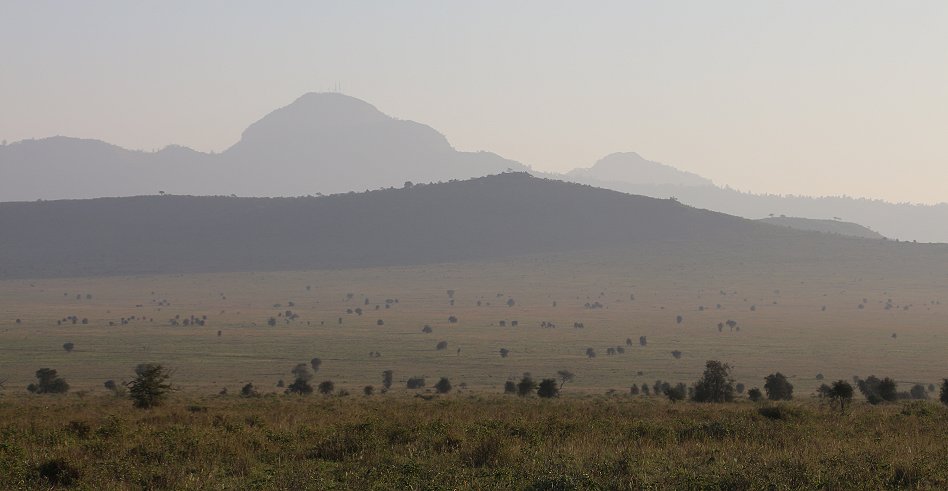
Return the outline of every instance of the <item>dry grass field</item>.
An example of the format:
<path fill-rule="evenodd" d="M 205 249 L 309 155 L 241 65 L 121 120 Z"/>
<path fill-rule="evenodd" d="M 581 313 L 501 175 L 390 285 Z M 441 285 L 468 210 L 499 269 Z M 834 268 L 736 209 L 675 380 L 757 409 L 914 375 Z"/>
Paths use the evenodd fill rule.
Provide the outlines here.
<path fill-rule="evenodd" d="M 648 252 L 632 250 L 540 255 L 499 261 L 348 270 L 0 281 L 0 379 L 7 378 L 5 394 L 23 393 L 38 367 L 56 368 L 75 390 L 102 392 L 105 379 L 128 380 L 136 364 L 155 361 L 174 369 L 173 383 L 188 393 L 215 394 L 224 387 L 233 393 L 249 381 L 265 392 L 277 390 L 278 379 L 291 380 L 290 368 L 317 356 L 324 361 L 315 381 L 330 380 L 355 394 L 366 384 L 379 385 L 382 370 L 395 370 L 395 389 L 403 391 L 408 376 L 426 376 L 429 386 L 443 375 L 477 393 L 499 393 L 505 381 L 526 372 L 542 378 L 564 368 L 577 374 L 564 391 L 582 393 L 627 392 L 630 385 L 659 380 L 693 383 L 707 359 L 732 363 L 737 382 L 761 387 L 765 375 L 779 370 L 790 377 L 799 398 L 814 393 L 819 372 L 828 380 L 873 375 L 894 377 L 905 391 L 913 383 L 931 384 L 948 375 L 948 256 L 942 248 L 856 240 L 845 257 L 822 257 L 812 251 L 782 251 L 779 244 L 753 253 L 703 250 L 700 245 L 667 243 Z M 880 262 L 879 248 L 904 250 Z M 207 318 L 205 326 L 181 325 L 189 317 Z M 609 347 L 622 347 L 626 352 L 609 356 Z M 502 347 L 511 350 L 507 359 L 498 354 Z M 732 319 L 738 327 L 717 327 Z M 598 356 L 588 359 L 586 349 L 593 348 Z M 435 349 L 440 340 L 448 342 L 445 350 Z M 75 344 L 72 353 L 63 349 L 66 342 Z M 286 310 L 298 316 L 287 322 Z"/>
<path fill-rule="evenodd" d="M 92 489 L 513 489 L 538 490 L 604 489 L 944 489 L 948 484 L 948 409 L 929 402 L 871 406 L 860 403 L 844 413 L 797 402 L 759 406 L 748 402 L 720 405 L 687 403 L 671 404 L 662 399 L 572 395 L 553 400 L 507 396 L 468 396 L 452 394 L 428 400 L 401 396 L 297 397 L 272 396 L 246 399 L 234 396 L 174 399 L 154 410 L 131 410 L 128 400 L 105 396 L 40 396 L 0 402 L 0 486 L 4 489 L 40 489 L 56 486 Z"/>

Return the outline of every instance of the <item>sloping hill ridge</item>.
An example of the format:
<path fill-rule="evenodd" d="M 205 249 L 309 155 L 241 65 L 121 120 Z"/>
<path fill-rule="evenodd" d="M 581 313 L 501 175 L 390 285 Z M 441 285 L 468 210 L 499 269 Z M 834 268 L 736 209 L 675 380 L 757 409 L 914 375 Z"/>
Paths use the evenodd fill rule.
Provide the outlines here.
<path fill-rule="evenodd" d="M 769 217 L 758 220 L 762 222 L 800 230 L 816 231 L 817 232 L 873 239 L 884 239 L 885 237 L 869 228 L 856 223 L 834 220 L 826 220 L 791 217 Z"/>
<path fill-rule="evenodd" d="M 530 176 L 525 173 L 507 173 L 469 180 L 321 197 L 287 198 L 255 198 L 160 196 L 40 202 L 0 203 L 0 278 L 114 275 L 194 272 L 342 268 L 415 264 L 508 257 L 525 254 L 609 247 L 634 247 L 652 241 L 703 241 L 713 246 L 758 235 L 797 233 L 718 213 L 688 207 L 671 200 L 661 200 Z"/>

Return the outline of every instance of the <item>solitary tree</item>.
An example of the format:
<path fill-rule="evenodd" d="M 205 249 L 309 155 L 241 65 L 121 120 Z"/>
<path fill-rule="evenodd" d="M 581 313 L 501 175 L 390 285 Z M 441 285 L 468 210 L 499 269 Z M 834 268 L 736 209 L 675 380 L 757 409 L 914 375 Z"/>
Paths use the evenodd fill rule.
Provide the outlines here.
<path fill-rule="evenodd" d="M 854 390 L 851 384 L 844 380 L 838 380 L 832 384 L 828 393 L 828 396 L 833 404 L 838 403 L 841 411 L 845 410 L 845 405 L 853 399 Z"/>
<path fill-rule="evenodd" d="M 731 368 L 728 364 L 713 360 L 708 360 L 702 378 L 695 383 L 693 397 L 696 402 L 711 402 L 715 403 L 730 402 L 734 399 L 734 381 L 731 375 Z"/>
<path fill-rule="evenodd" d="M 67 353 L 71 353 L 74 349 L 74 344 L 71 342 L 67 342 L 63 344 L 63 348 Z"/>
<path fill-rule="evenodd" d="M 438 394 L 446 394 L 452 390 L 452 385 L 449 380 L 449 379 L 445 377 L 441 377 L 439 381 L 434 386 Z"/>
<path fill-rule="evenodd" d="M 568 382 L 572 382 L 575 378 L 575 374 L 567 370 L 558 370 L 557 374 L 560 381 L 560 389 Z"/>
<path fill-rule="evenodd" d="M 393 381 L 393 370 L 385 370 L 382 375 L 382 379 L 383 389 L 387 391 L 391 388 Z"/>
<path fill-rule="evenodd" d="M 134 403 L 135 407 L 147 409 L 161 405 L 173 388 L 169 382 L 171 373 L 160 364 L 146 363 L 137 366 L 135 370 L 136 376 L 132 381 L 127 384 L 129 388 L 129 393 Z"/>
<path fill-rule="evenodd" d="M 35 375 L 37 379 L 37 383 L 33 384 L 29 384 L 27 388 L 30 392 L 39 394 L 48 393 L 52 394 L 57 393 L 66 393 L 69 389 L 69 384 L 63 378 L 59 377 L 56 369 L 43 368 L 36 371 Z"/>
<path fill-rule="evenodd" d="M 499 351 L 501 357 L 504 358 L 508 357 L 509 353 L 509 350 L 505 348 L 501 348 Z"/>
<path fill-rule="evenodd" d="M 322 363 L 321 359 L 317 357 L 313 357 L 310 362 L 310 366 L 312 367 L 313 372 L 318 372 L 319 369 Z"/>
<path fill-rule="evenodd" d="M 299 363 L 291 371 L 295 378 L 294 382 L 287 387 L 286 392 L 299 395 L 307 395 L 312 393 L 313 389 L 309 382 L 313 376 L 309 369 L 305 363 Z"/>
<path fill-rule="evenodd" d="M 768 399 L 773 400 L 788 400 L 792 399 L 793 387 L 785 376 L 781 373 L 777 372 L 766 377 L 764 386 Z"/>
<path fill-rule="evenodd" d="M 550 398 L 558 396 L 560 388 L 557 387 L 557 383 L 556 379 L 552 378 L 546 378 L 541 381 L 538 386 L 537 393 L 539 397 L 546 398 Z"/>

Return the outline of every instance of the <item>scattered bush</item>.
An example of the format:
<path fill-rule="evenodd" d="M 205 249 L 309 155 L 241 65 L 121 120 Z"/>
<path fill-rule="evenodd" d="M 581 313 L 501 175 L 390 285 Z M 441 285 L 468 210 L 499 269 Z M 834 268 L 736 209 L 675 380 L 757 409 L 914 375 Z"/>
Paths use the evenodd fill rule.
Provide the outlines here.
<path fill-rule="evenodd" d="M 517 393 L 518 390 L 517 385 L 514 381 L 509 380 L 505 382 L 504 389 L 504 393 L 507 394 L 513 394 Z"/>
<path fill-rule="evenodd" d="M 434 387 L 439 394 L 446 394 L 452 390 L 452 386 L 448 378 L 442 376 L 439 381 L 435 385 Z"/>
<path fill-rule="evenodd" d="M 785 376 L 781 373 L 777 372 L 766 377 L 764 386 L 768 400 L 792 400 L 793 387 Z"/>
<path fill-rule="evenodd" d="M 54 486 L 62 486 L 67 487 L 75 485 L 80 479 L 81 473 L 77 467 L 62 459 L 54 459 L 46 461 L 39 465 L 37 470 L 40 478 Z"/>
<path fill-rule="evenodd" d="M 320 394 L 325 395 L 331 395 L 335 387 L 333 381 L 328 380 L 321 382 L 318 386 L 318 390 Z"/>
<path fill-rule="evenodd" d="M 560 389 L 557 385 L 556 379 L 550 378 L 546 378 L 541 381 L 538 386 L 537 395 L 543 398 L 550 398 L 558 396 Z"/>
<path fill-rule="evenodd" d="M 537 388 L 537 383 L 528 375 L 524 375 L 521 380 L 517 385 L 517 394 L 522 397 L 528 396 L 534 392 Z"/>
<path fill-rule="evenodd" d="M 760 389 L 755 387 L 755 388 L 750 389 L 748 392 L 748 397 L 751 401 L 756 402 L 762 400 L 763 396 L 762 391 L 761 393 Z"/>
<path fill-rule="evenodd" d="M 252 383 L 248 383 L 242 387 L 240 394 L 243 397 L 255 397 L 259 395 Z"/>
<path fill-rule="evenodd" d="M 406 383 L 408 389 L 419 389 L 425 387 L 425 381 L 424 377 L 419 377 L 415 376 L 408 379 L 407 384 Z"/>
<path fill-rule="evenodd" d="M 857 385 L 859 390 L 870 404 L 878 404 L 884 402 L 893 402 L 898 399 L 897 386 L 894 380 L 888 377 L 881 379 L 873 375 L 871 375 L 863 380 L 858 380 Z"/>
<path fill-rule="evenodd" d="M 663 391 L 667 398 L 674 403 L 685 399 L 687 395 L 687 386 L 683 383 L 676 384 L 678 385 L 672 386 L 663 387 Z"/>
<path fill-rule="evenodd" d="M 27 390 L 32 393 L 43 394 L 59 394 L 68 392 L 70 385 L 61 377 L 59 377 L 56 369 L 43 368 L 36 371 L 35 375 L 37 379 L 37 383 L 28 385 Z"/>

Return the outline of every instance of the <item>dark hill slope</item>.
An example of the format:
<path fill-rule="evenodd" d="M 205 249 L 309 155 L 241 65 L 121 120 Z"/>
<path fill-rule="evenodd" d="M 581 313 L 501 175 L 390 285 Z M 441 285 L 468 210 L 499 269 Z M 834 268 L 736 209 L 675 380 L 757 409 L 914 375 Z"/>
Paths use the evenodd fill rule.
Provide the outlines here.
<path fill-rule="evenodd" d="M 535 178 L 523 173 L 509 173 L 471 180 L 312 198 L 253 198 L 160 196 L 0 204 L 0 277 L 40 277 L 222 271 L 340 268 L 487 259 L 534 253 L 609 247 L 626 247 L 658 241 L 682 240 L 706 242 L 710 247 L 753 240 L 754 236 L 794 235 L 799 233 L 713 212 L 691 208 L 670 200 L 660 200 L 558 181 Z"/>

